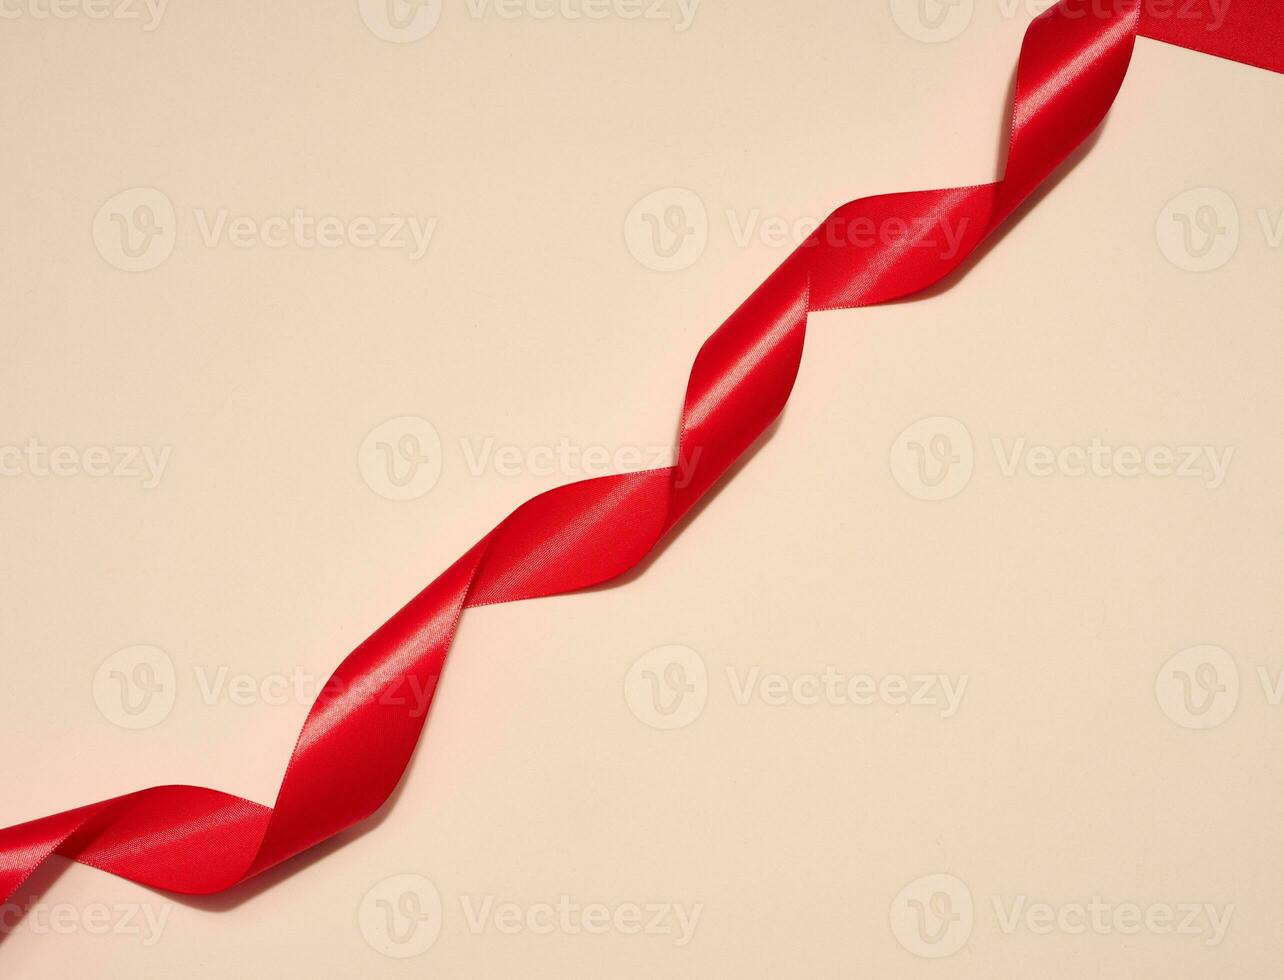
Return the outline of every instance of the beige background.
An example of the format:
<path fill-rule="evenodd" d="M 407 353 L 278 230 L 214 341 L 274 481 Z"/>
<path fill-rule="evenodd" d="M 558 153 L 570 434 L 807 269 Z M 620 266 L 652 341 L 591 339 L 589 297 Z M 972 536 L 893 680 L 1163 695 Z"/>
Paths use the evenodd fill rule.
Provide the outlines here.
<path fill-rule="evenodd" d="M 0 945 L 6 972 L 26 978 L 176 976 L 1272 977 L 1282 956 L 1280 699 L 1271 695 L 1284 663 L 1281 250 L 1268 231 L 1281 214 L 1280 77 L 1142 41 L 1121 99 L 1088 156 L 954 287 L 917 303 L 814 317 L 795 397 L 773 438 L 645 573 L 614 589 L 467 614 L 423 743 L 395 804 L 371 831 L 228 899 L 181 902 L 77 865 L 43 878 L 38 907 Z M 1006 92 L 1029 11 L 982 0 L 958 37 L 930 44 L 900 28 L 886 2 L 702 2 L 691 20 L 606 18 L 504 16 L 448 0 L 434 31 L 409 44 L 379 38 L 353 1 L 171 3 L 159 21 L 42 16 L 30 0 L 10 0 L 0 31 L 2 332 L 0 336 L 0 445 L 169 447 L 159 485 L 134 477 L 9 475 L 0 480 L 4 736 L 0 825 L 165 781 L 200 783 L 271 802 L 307 702 L 254 695 L 283 675 L 324 676 L 347 651 L 512 507 L 538 490 L 584 474 L 469 470 L 478 446 L 647 448 L 671 442 L 690 359 L 706 335 L 787 252 L 786 246 L 736 234 L 754 216 L 797 222 L 859 195 L 979 181 L 993 176 Z M 205 244 L 200 221 L 291 214 L 437 219 L 428 253 L 416 261 L 403 249 Z M 1226 479 L 1004 474 L 1002 456 L 1016 445 L 1085 446 L 1234 448 Z M 953 716 L 932 705 L 767 703 L 735 697 L 755 667 L 763 674 L 944 675 L 966 690 Z M 386 419 L 427 419 L 442 443 L 440 480 L 414 501 L 389 501 L 358 465 L 364 439 Z M 147 272 L 121 272 L 94 218 L 122 190 L 156 188 L 174 207 L 173 253 Z M 116 650 L 153 645 L 175 669 L 173 710 L 141 732 L 119 727 L 94 676 Z M 1224 191 L 1239 214 L 1238 251 L 1217 269 L 1197 274 L 1173 260 L 1171 200 L 1194 187 Z M 694 193 L 707 215 L 707 246 L 686 269 L 648 269 L 634 206 L 656 189 Z M 972 479 L 947 501 L 918 500 L 899 444 L 942 445 L 907 426 L 927 416 L 958 420 L 975 448 Z M 674 643 L 708 676 L 704 709 L 677 731 L 647 725 L 639 656 Z M 694 934 L 539 925 L 562 896 L 578 906 L 699 908 Z M 404 874 L 431 881 L 443 913 L 387 931 L 368 903 L 401 895 Z M 1187 902 L 1231 916 L 1222 936 L 1201 911 L 1193 935 L 1127 930 L 1132 903 L 1155 924 Z M 511 902 L 535 927 L 470 926 L 468 910 Z M 922 886 L 927 912 L 966 916 L 916 934 L 906 885 L 937 873 Z M 1076 935 L 1074 907 L 1096 897 L 1123 918 Z M 219 671 L 251 678 L 247 705 L 199 689 Z M 1006 916 L 1038 902 L 1061 916 L 1046 935 Z M 1221 197 L 1177 204 L 1232 234 Z M 1214 686 L 1185 717 L 1174 670 Z"/>

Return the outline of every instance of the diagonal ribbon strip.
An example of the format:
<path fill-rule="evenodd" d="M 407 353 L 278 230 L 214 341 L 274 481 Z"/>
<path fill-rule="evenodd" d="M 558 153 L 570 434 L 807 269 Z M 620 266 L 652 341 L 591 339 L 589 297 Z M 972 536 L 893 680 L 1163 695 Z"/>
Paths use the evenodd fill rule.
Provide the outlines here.
<path fill-rule="evenodd" d="M 1273 0 L 1168 0 L 1063 0 L 1031 23 L 1021 47 L 1006 168 L 1002 179 L 990 184 L 865 198 L 839 207 L 702 346 L 689 377 L 679 437 L 679 466 L 583 481 L 546 492 L 521 506 L 341 662 L 308 714 L 272 808 L 208 788 L 180 785 L 154 787 L 0 830 L 0 902 L 8 898 L 53 852 L 155 888 L 190 894 L 215 893 L 248 879 L 368 817 L 385 802 L 405 770 L 423 726 L 422 712 L 409 711 L 407 692 L 434 690 L 464 608 L 568 592 L 608 581 L 633 567 L 664 537 L 780 413 L 796 379 L 809 312 L 878 304 L 921 291 L 954 271 L 1101 122 L 1123 82 L 1138 34 L 1284 73 L 1284 13 Z M 929 246 L 948 230 L 961 244 L 947 253 Z"/>

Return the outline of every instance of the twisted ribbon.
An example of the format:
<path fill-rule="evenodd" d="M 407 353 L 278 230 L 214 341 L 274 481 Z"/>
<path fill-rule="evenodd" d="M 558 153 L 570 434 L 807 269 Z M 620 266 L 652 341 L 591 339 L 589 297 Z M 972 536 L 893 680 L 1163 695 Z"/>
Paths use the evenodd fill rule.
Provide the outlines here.
<path fill-rule="evenodd" d="M 921 291 L 954 271 L 1100 123 L 1121 87 L 1138 34 L 1284 73 L 1284 15 L 1274 0 L 1139 0 L 1063 0 L 1031 23 L 1021 49 L 1011 123 L 1011 140 L 1003 179 L 983 185 L 870 197 L 841 206 L 703 344 L 690 374 L 681 421 L 678 466 L 588 480 L 553 489 L 520 506 L 345 659 L 310 709 L 272 807 L 216 790 L 182 784 L 153 787 L 0 830 L 0 900 L 6 899 L 54 852 L 154 888 L 192 894 L 218 893 L 360 822 L 382 806 L 403 774 L 423 726 L 423 712 L 409 710 L 407 692 L 433 692 L 464 608 L 575 591 L 613 579 L 634 566 L 666 535 L 780 413 L 796 380 L 809 313 L 881 303 Z M 930 246 L 948 230 L 959 245 L 947 251 Z"/>

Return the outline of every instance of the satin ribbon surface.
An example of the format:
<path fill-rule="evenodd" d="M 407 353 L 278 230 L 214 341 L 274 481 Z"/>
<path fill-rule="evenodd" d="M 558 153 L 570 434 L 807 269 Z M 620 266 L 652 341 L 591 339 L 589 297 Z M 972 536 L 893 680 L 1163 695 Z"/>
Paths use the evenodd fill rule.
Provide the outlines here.
<path fill-rule="evenodd" d="M 917 293 L 953 272 L 1098 126 L 1121 88 L 1138 35 L 1284 73 L 1284 4 L 1276 0 L 1064 0 L 1032 21 L 1021 46 L 1006 168 L 993 184 L 869 197 L 840 206 L 730 317 L 701 347 L 688 379 L 679 436 L 679 466 L 592 479 L 556 488 L 521 505 L 346 658 L 309 711 L 272 807 L 216 790 L 188 785 L 156 786 L 0 830 L 0 902 L 55 853 L 157 889 L 205 895 L 230 888 L 365 819 L 385 802 L 403 774 L 425 721 L 408 693 L 433 691 L 465 608 L 569 592 L 609 581 L 633 567 L 665 536 L 781 412 L 796 379 L 809 312 L 873 305 Z M 957 250 L 921 246 L 947 229 L 962 240 Z M 868 229 L 897 229 L 898 233 L 870 236 Z"/>

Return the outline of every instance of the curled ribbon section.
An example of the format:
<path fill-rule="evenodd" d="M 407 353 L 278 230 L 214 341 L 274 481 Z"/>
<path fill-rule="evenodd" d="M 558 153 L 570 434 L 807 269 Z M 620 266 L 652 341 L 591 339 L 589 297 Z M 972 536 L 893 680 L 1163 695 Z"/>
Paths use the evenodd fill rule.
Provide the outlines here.
<path fill-rule="evenodd" d="M 56 853 L 154 888 L 205 895 L 232 887 L 368 817 L 385 802 L 403 774 L 424 725 L 422 713 L 408 710 L 406 691 L 433 691 L 465 608 L 569 592 L 609 581 L 638 564 L 781 413 L 797 376 L 809 313 L 881 303 L 921 291 L 953 272 L 1099 124 L 1117 95 L 1139 34 L 1284 72 L 1284 15 L 1272 0 L 1164 0 L 1165 17 L 1153 0 L 1063 0 L 1031 23 L 1021 49 L 1011 123 L 1011 141 L 1003 178 L 991 184 L 869 197 L 839 207 L 703 344 L 690 373 L 680 425 L 679 466 L 581 481 L 546 492 L 519 507 L 341 662 L 307 716 L 272 807 L 211 789 L 180 784 L 154 787 L 0 830 L 0 902 L 9 897 L 36 868 Z M 948 252 L 915 246 L 949 231 L 960 243 Z M 854 230 L 897 227 L 903 234 L 873 238 Z M 1183 4 L 1200 15 L 1181 20 L 1171 13 Z"/>

